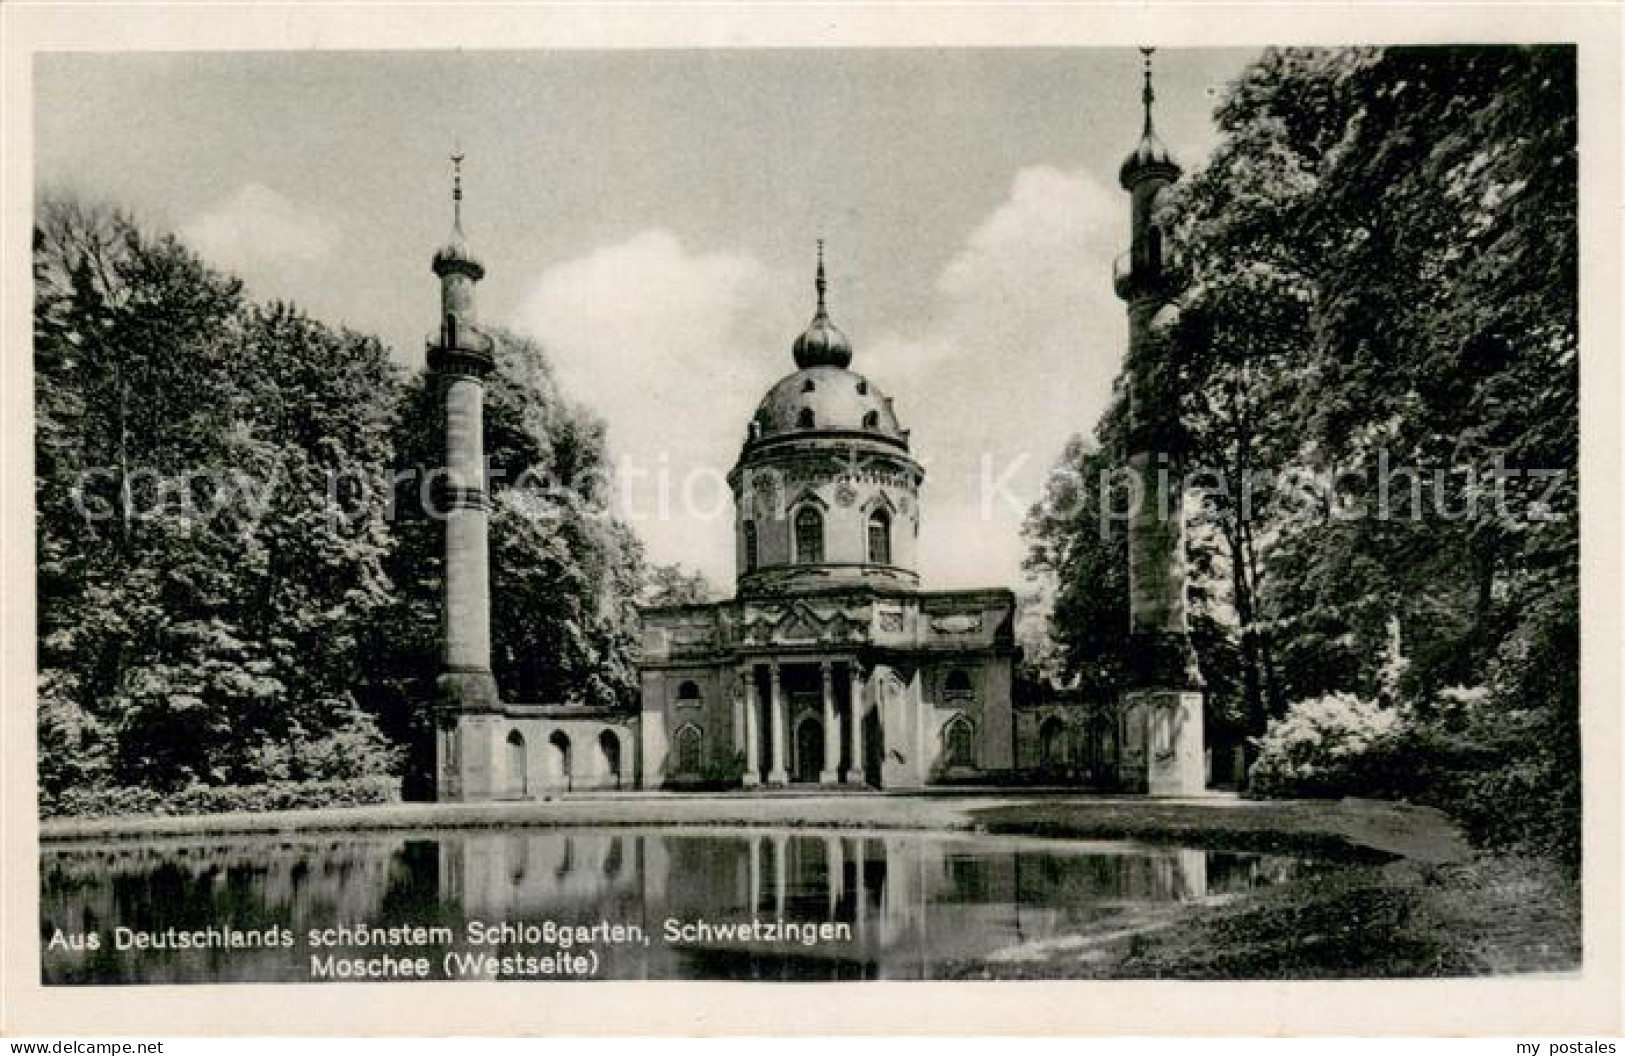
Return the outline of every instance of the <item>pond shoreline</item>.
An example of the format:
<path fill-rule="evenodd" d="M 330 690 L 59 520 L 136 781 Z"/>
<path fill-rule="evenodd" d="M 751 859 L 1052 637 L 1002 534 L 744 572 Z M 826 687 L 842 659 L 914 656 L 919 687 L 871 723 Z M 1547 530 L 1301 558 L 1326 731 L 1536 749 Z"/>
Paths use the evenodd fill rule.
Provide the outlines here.
<path fill-rule="evenodd" d="M 1449 817 L 1433 809 L 1378 801 L 1255 801 L 1224 794 L 1174 799 L 1065 793 L 1040 794 L 1025 791 L 914 795 L 783 793 L 777 795 L 632 793 L 571 795 L 543 801 L 469 804 L 410 804 L 237 814 L 46 820 L 39 825 L 42 845 L 159 837 L 290 836 L 337 832 L 587 826 L 774 826 L 890 830 L 971 831 L 1068 839 L 1122 839 L 1220 849 L 1408 858 L 1430 863 L 1464 860 L 1471 852 Z"/>

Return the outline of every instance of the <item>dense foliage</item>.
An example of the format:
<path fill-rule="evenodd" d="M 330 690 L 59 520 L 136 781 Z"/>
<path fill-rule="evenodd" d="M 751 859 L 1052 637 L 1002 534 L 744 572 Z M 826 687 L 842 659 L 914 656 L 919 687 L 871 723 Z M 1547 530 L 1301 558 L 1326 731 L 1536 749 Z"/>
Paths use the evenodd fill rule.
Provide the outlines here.
<path fill-rule="evenodd" d="M 59 817 L 88 818 L 115 816 L 178 816 L 259 812 L 388 804 L 400 799 L 400 779 L 390 774 L 339 780 L 295 782 L 274 780 L 260 783 L 222 786 L 193 785 L 174 791 L 161 791 L 150 786 L 74 787 L 61 793 L 52 805 L 52 814 Z"/>
<path fill-rule="evenodd" d="M 283 304 L 259 305 L 173 238 L 153 236 L 111 210 L 47 198 L 34 237 L 40 784 L 43 809 L 83 812 L 89 804 L 152 796 L 213 802 L 203 790 L 229 786 L 328 787 L 374 775 L 426 774 L 423 728 L 438 663 L 440 526 L 424 515 L 422 476 L 439 464 L 438 409 L 431 379 L 405 376 L 375 338 L 333 329 Z M 493 473 L 494 663 L 504 693 L 515 699 L 630 704 L 635 680 L 629 658 L 642 565 L 638 544 L 603 506 L 607 477 L 602 423 L 560 395 L 542 349 L 513 335 L 498 334 L 498 368 L 490 380 L 487 431 Z"/>
<path fill-rule="evenodd" d="M 1399 712 L 1413 751 L 1438 747 L 1407 794 L 1486 821 L 1476 831 L 1492 843 L 1531 842 L 1572 855 L 1578 848 L 1578 380 L 1575 73 L 1572 48 L 1269 50 L 1235 82 L 1216 112 L 1222 139 L 1208 162 L 1168 193 L 1161 212 L 1186 271 L 1184 292 L 1157 337 L 1188 439 L 1187 464 L 1205 475 L 1192 490 L 1193 611 L 1211 603 L 1228 650 L 1208 648 L 1233 663 L 1234 678 L 1214 689 L 1216 710 L 1239 716 L 1255 739 L 1295 704 L 1344 693 Z M 1066 617 L 1121 586 L 1081 577 L 1075 553 L 1104 545 L 1034 510 L 1032 567 L 1057 576 L 1056 631 L 1080 671 L 1118 655 Z M 1107 459 L 1119 432 L 1109 417 L 1097 432 Z M 1455 690 L 1479 704 L 1465 712 L 1439 705 Z M 1305 718 L 1301 709 L 1261 743 L 1273 745 Z M 1064 455 L 1062 468 L 1089 467 L 1081 447 Z M 1362 791 L 1360 774 L 1383 769 L 1353 766 L 1345 791 Z M 1267 788 L 1304 792 L 1268 768 Z"/>

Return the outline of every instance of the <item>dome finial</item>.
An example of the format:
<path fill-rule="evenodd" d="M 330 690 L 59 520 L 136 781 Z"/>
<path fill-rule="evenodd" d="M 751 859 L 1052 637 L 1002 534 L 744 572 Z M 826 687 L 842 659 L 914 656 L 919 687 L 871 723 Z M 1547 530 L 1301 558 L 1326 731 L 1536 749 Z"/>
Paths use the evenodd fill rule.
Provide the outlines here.
<path fill-rule="evenodd" d="M 817 313 L 821 315 L 825 314 L 825 296 L 827 287 L 824 263 L 824 241 L 821 237 L 817 242 L 817 262 L 815 284 L 817 296 Z"/>
<path fill-rule="evenodd" d="M 1144 81 L 1142 93 L 1142 98 L 1144 109 L 1144 133 L 1150 134 L 1153 127 L 1152 108 L 1155 98 L 1153 83 L 1152 62 L 1152 56 L 1155 51 L 1155 47 L 1140 47 L 1144 65 L 1143 75 Z"/>
<path fill-rule="evenodd" d="M 792 351 L 798 368 L 807 369 L 816 366 L 832 366 L 845 369 L 852 357 L 851 344 L 845 336 L 829 319 L 826 306 L 827 281 L 824 260 L 824 239 L 818 239 L 815 284 L 817 300 L 815 313 L 807 329 L 795 340 Z"/>
<path fill-rule="evenodd" d="M 454 217 L 454 230 L 461 234 L 461 204 L 462 198 L 461 173 L 461 165 L 466 156 L 454 140 L 454 149 L 450 157 L 453 167 L 453 195 Z"/>

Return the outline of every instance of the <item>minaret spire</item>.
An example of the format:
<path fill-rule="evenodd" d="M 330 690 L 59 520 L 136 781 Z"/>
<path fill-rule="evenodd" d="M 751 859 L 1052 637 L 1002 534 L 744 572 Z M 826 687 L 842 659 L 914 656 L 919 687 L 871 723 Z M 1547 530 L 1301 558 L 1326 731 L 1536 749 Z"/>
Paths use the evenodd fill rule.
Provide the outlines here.
<path fill-rule="evenodd" d="M 826 314 L 826 304 L 825 300 L 827 287 L 824 262 L 824 241 L 821 237 L 817 242 L 817 262 L 815 284 L 817 299 L 817 314 L 821 316 Z"/>
<path fill-rule="evenodd" d="M 462 234 L 461 221 L 461 204 L 463 195 L 461 181 L 461 165 L 466 156 L 458 147 L 454 147 L 454 152 L 449 156 L 453 166 L 453 189 L 454 229 L 458 234 Z"/>
<path fill-rule="evenodd" d="M 1152 47 L 1140 47 L 1144 64 L 1142 98 L 1144 110 L 1144 119 L 1143 134 L 1148 135 L 1152 134 L 1153 128 L 1153 118 L 1152 113 L 1155 96 L 1153 83 L 1152 56 L 1156 49 Z"/>

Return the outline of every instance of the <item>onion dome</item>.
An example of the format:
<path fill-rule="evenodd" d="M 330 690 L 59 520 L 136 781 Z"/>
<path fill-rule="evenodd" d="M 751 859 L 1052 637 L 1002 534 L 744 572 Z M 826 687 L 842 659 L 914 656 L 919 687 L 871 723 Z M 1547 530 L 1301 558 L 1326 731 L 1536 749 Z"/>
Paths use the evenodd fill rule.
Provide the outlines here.
<path fill-rule="evenodd" d="M 806 330 L 796 338 L 792 350 L 796 365 L 803 370 L 816 367 L 846 368 L 852 360 L 852 347 L 846 335 L 835 326 L 827 314 L 825 301 L 826 283 L 823 258 L 823 244 L 821 239 L 818 244 L 818 260 L 815 284 L 817 303 L 815 314 Z"/>
<path fill-rule="evenodd" d="M 460 167 L 465 155 L 459 153 L 452 156 L 454 167 L 454 185 L 453 189 L 454 217 L 453 229 L 450 239 L 434 253 L 432 268 L 435 274 L 442 277 L 450 273 L 464 272 L 477 281 L 484 277 L 484 266 L 468 247 L 467 240 L 461 226 L 461 204 L 462 196 Z"/>
<path fill-rule="evenodd" d="M 1155 97 L 1152 82 L 1151 57 L 1153 48 L 1141 48 L 1144 59 L 1144 84 L 1142 95 L 1144 110 L 1144 122 L 1141 137 L 1133 150 L 1124 160 L 1119 171 L 1120 184 L 1129 191 L 1140 181 L 1149 178 L 1161 178 L 1170 182 L 1177 179 L 1182 171 L 1169 150 L 1155 132 L 1152 114 L 1152 106 Z"/>

